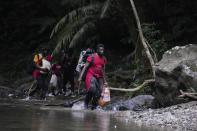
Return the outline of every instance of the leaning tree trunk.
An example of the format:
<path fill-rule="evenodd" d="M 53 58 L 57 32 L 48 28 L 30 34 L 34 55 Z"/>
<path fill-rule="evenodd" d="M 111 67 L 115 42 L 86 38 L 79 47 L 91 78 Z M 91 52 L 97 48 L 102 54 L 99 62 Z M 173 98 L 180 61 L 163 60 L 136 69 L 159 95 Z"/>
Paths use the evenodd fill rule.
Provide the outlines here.
<path fill-rule="evenodd" d="M 155 77 L 155 71 L 154 66 L 155 64 L 150 52 L 147 44 L 146 43 L 142 30 L 140 22 L 136 8 L 133 0 L 130 0 L 130 1 L 134 15 L 136 20 L 137 26 L 139 32 L 139 36 L 142 44 L 145 50 L 147 56 L 150 62 L 152 69 L 154 79 Z"/>

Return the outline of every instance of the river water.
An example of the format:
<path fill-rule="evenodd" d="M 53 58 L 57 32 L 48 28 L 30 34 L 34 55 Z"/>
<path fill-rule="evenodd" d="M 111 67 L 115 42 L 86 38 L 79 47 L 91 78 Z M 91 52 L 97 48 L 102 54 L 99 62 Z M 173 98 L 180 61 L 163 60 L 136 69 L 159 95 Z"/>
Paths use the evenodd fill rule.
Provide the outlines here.
<path fill-rule="evenodd" d="M 142 126 L 137 125 L 128 120 L 124 118 L 120 119 L 115 118 L 111 115 L 107 113 L 103 112 L 94 111 L 73 111 L 69 109 L 66 109 L 62 107 L 54 108 L 51 107 L 47 108 L 37 107 L 31 106 L 17 105 L 3 104 L 5 105 L 0 105 L 0 131 L 169 131 L 171 130 L 156 128 L 155 126 L 154 128 Z"/>

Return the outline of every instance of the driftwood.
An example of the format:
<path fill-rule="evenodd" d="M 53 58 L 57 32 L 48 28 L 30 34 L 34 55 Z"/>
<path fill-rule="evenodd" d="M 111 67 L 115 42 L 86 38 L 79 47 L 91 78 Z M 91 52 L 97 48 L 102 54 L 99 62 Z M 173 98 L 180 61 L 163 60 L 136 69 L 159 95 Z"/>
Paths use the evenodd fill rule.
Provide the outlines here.
<path fill-rule="evenodd" d="M 197 93 L 191 93 L 183 92 L 181 89 L 180 91 L 181 95 L 178 97 L 188 97 L 192 99 L 197 100 L 197 95 L 196 97 Z"/>
<path fill-rule="evenodd" d="M 126 92 L 133 92 L 137 91 L 141 89 L 146 85 L 150 83 L 152 83 L 156 81 L 153 79 L 148 79 L 150 80 L 145 80 L 141 85 L 136 87 L 136 88 L 129 89 L 119 88 L 109 87 L 110 90 L 114 90 Z"/>

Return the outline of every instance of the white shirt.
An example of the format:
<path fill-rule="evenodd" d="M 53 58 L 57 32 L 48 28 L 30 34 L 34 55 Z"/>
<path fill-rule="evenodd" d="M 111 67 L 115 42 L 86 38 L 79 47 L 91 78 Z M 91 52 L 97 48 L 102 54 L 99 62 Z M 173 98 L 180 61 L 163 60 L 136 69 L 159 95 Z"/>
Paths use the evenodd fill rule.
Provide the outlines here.
<path fill-rule="evenodd" d="M 45 59 L 42 59 L 42 66 L 40 68 L 44 69 L 48 69 L 50 72 L 51 66 L 50 62 Z M 39 71 L 43 74 L 47 73 L 48 72 L 41 71 Z"/>

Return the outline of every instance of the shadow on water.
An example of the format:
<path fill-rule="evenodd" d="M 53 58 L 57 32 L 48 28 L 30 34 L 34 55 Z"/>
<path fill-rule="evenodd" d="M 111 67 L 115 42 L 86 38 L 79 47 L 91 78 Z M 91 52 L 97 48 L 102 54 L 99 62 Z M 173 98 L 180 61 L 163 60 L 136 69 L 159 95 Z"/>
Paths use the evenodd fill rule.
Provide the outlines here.
<path fill-rule="evenodd" d="M 0 105 L 0 127 L 1 131 L 171 131 L 166 129 L 152 128 L 150 127 L 148 128 L 144 126 L 138 126 L 130 121 L 124 118 L 115 118 L 111 115 L 108 114 L 104 112 L 81 111 L 74 111 L 66 109 L 60 107 L 60 109 L 58 110 L 54 110 L 53 108 L 49 109 L 43 109 L 37 108 L 30 106 L 22 106 L 4 105 Z"/>

